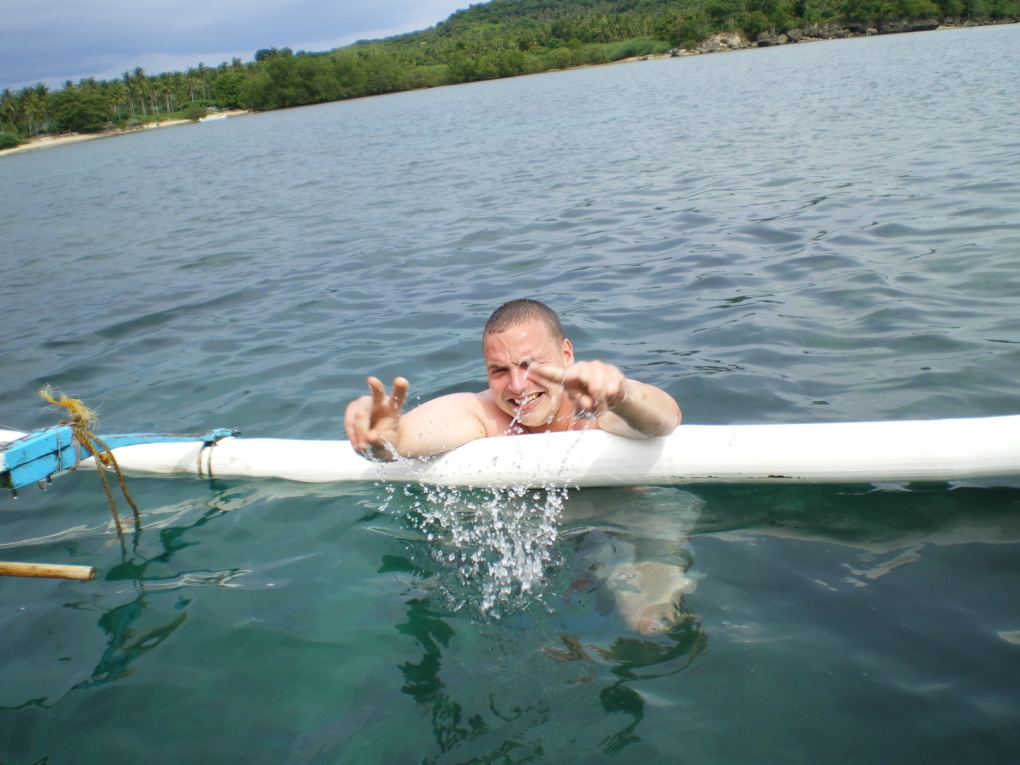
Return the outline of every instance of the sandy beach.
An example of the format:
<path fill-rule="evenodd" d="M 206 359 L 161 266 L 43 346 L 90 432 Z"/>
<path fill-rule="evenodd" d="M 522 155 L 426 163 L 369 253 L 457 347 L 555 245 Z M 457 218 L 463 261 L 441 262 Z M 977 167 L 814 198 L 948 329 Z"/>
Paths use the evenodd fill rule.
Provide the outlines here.
<path fill-rule="evenodd" d="M 143 127 L 122 130 L 118 129 L 98 133 L 82 134 L 73 133 L 55 136 L 41 136 L 31 139 L 26 143 L 13 148 L 0 151 L 0 157 L 20 153 L 56 147 L 76 142 L 108 138 L 148 130 L 170 127 L 192 123 L 192 120 L 167 120 L 162 122 L 148 124 Z M 234 110 L 220 113 L 228 117 L 233 117 L 250 114 L 247 110 Z"/>

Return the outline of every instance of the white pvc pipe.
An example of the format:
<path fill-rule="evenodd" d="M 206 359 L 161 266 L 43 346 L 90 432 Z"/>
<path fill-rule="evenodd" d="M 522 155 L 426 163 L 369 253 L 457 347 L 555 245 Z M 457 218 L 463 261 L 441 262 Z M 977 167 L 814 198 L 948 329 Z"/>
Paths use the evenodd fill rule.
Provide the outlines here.
<path fill-rule="evenodd" d="M 428 461 L 370 462 L 354 452 L 348 442 L 229 438 L 205 449 L 201 443 L 135 445 L 114 450 L 123 470 L 134 473 L 276 478 L 300 482 L 387 481 L 472 486 L 565 486 L 672 485 L 700 483 L 865 483 L 963 480 L 1020 476 L 1020 415 L 986 418 L 818 424 L 732 425 L 726 426 L 682 425 L 669 437 L 644 441 L 627 439 L 596 431 L 503 437 L 478 440 Z"/>

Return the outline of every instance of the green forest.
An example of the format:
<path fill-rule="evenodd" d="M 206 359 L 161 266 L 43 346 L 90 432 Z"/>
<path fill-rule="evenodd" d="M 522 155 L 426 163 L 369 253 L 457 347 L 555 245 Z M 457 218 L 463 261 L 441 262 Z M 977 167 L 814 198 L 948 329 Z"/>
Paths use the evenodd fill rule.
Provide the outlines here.
<path fill-rule="evenodd" d="M 237 109 L 260 111 L 597 64 L 670 51 L 699 51 L 717 34 L 737 36 L 747 44 L 775 44 L 807 39 L 935 28 L 937 24 L 979 24 L 1020 20 L 1020 0 L 491 0 L 458 12 L 430 29 L 376 41 L 365 41 L 327 52 L 293 51 L 285 47 L 259 50 L 249 62 L 236 59 L 213 68 L 201 64 L 184 72 L 148 74 L 139 67 L 114 80 L 83 79 L 53 90 L 41 84 L 14 92 L 7 88 L 0 93 L 0 150 L 42 134 L 128 129 L 167 119 L 199 119 L 210 110 Z"/>

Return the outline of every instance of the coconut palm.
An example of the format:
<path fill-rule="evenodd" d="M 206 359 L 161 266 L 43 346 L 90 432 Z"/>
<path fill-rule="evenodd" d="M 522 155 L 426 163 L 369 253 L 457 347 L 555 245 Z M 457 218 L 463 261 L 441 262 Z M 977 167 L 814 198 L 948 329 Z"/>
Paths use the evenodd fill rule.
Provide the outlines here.
<path fill-rule="evenodd" d="M 133 78 L 129 72 L 125 72 L 122 76 L 122 81 L 130 115 L 132 118 L 136 117 L 135 102 L 137 94 Z"/>
<path fill-rule="evenodd" d="M 0 93 L 0 122 L 11 125 L 16 125 L 17 121 L 18 111 L 15 94 L 12 93 L 9 88 L 4 88 Z"/>
<path fill-rule="evenodd" d="M 44 103 L 34 88 L 25 88 L 21 93 L 22 110 L 27 130 L 30 136 L 36 136 L 40 131 L 41 123 L 43 122 L 45 113 Z"/>

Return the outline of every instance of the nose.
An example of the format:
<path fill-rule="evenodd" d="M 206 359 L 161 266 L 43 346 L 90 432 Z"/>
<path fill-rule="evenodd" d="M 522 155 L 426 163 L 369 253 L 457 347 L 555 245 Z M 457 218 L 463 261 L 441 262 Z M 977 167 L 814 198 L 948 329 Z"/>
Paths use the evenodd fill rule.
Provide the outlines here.
<path fill-rule="evenodd" d="M 524 366 L 516 366 L 510 368 L 510 374 L 511 378 L 510 385 L 511 391 L 515 393 L 523 392 L 527 385 L 529 369 Z"/>

